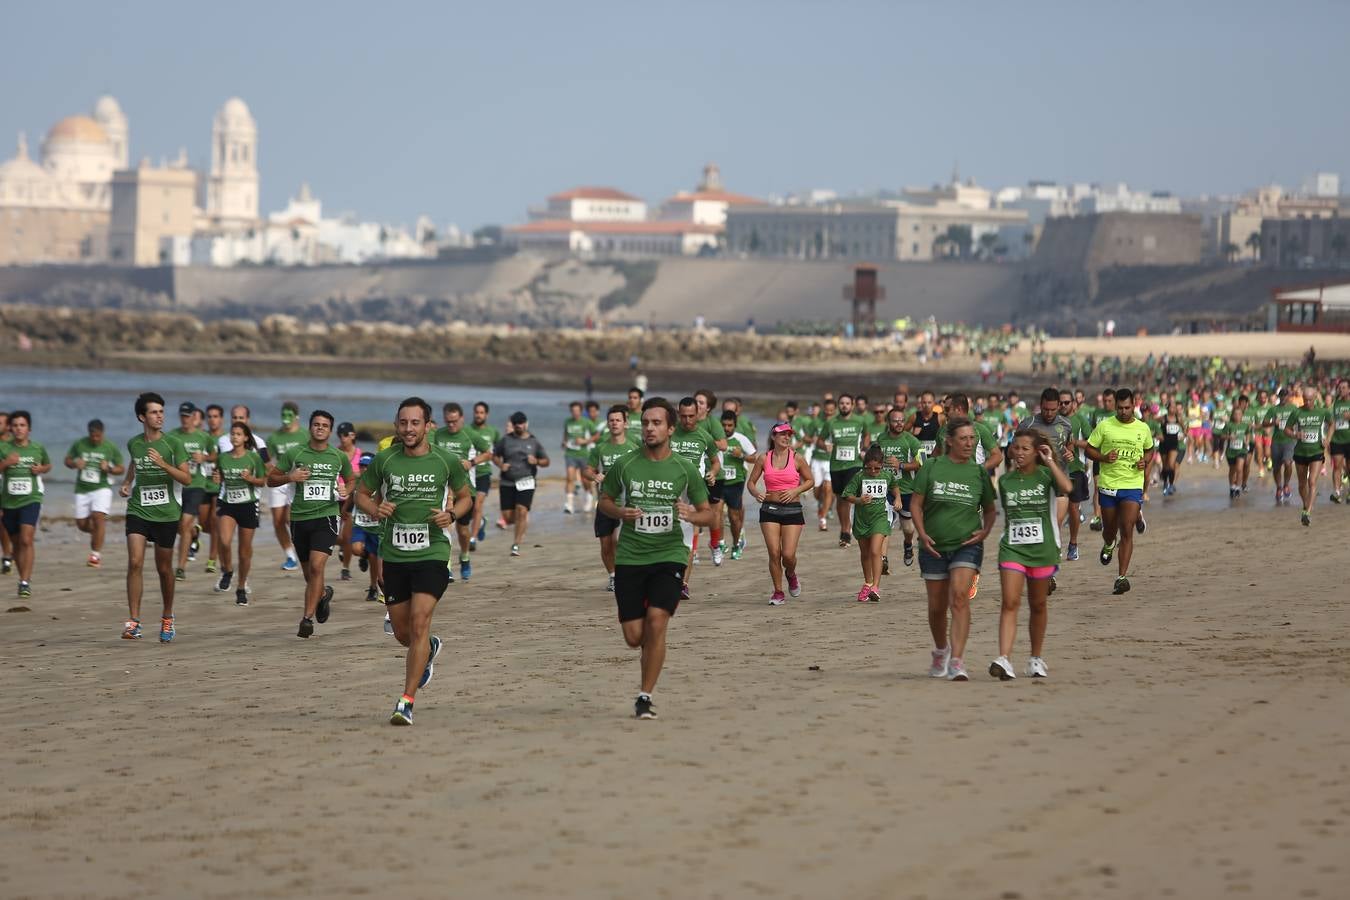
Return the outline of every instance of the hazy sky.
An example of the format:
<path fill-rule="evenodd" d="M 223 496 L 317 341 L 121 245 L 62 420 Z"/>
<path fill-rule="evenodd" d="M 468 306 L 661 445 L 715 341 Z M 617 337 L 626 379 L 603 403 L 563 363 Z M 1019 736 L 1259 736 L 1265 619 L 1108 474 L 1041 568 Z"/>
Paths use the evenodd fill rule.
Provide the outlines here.
<path fill-rule="evenodd" d="M 26 129 L 33 151 L 58 117 L 88 110 L 103 91 L 117 96 L 131 121 L 132 158 L 171 156 L 184 145 L 195 165 L 207 164 L 212 115 L 231 94 L 246 100 L 259 124 L 263 211 L 277 209 L 306 180 L 331 212 L 355 210 L 364 218 L 410 222 L 420 213 L 462 226 L 519 221 L 548 194 L 578 184 L 616 185 L 654 202 L 694 184 L 705 161 L 717 161 L 729 189 L 761 196 L 816 186 L 848 192 L 944 180 L 958 159 L 961 173 L 991 188 L 1036 179 L 1116 182 L 1186 194 L 1241 191 L 1272 180 L 1294 187 L 1315 170 L 1350 174 L 1350 2 L 1152 0 L 1048 2 L 645 2 L 355 3 L 333 2 L 9 2 L 0 5 L 0 159 L 9 157 L 15 133 Z"/>

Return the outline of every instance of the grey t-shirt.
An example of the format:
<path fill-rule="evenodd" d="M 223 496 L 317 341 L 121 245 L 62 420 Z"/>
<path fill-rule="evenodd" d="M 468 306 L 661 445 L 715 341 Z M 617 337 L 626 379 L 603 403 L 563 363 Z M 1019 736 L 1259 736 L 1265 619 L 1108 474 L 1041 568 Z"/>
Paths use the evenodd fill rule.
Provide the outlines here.
<path fill-rule="evenodd" d="M 493 447 L 493 453 L 509 466 L 501 473 L 501 481 L 506 484 L 514 484 L 518 478 L 535 476 L 538 467 L 528 463 L 527 458 L 532 455 L 539 459 L 546 459 L 547 455 L 541 443 L 532 435 L 522 438 L 507 433 Z"/>
<path fill-rule="evenodd" d="M 1053 421 L 1045 422 L 1038 411 L 1025 425 L 1027 429 L 1039 432 L 1050 442 L 1055 460 L 1062 468 L 1066 463 L 1063 453 L 1066 444 L 1072 438 L 1073 426 L 1069 419 L 1058 413 Z"/>

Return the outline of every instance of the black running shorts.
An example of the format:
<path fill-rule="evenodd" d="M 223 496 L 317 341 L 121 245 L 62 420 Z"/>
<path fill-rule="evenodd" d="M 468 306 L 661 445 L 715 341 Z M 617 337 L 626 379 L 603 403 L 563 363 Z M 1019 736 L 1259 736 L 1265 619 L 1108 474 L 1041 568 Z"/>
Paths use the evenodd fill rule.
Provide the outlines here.
<path fill-rule="evenodd" d="M 644 619 L 648 607 L 656 607 L 674 614 L 680 602 L 685 567 L 683 563 L 662 562 L 642 566 L 628 565 L 617 565 L 615 572 L 615 594 L 620 622 Z"/>
<path fill-rule="evenodd" d="M 331 555 L 332 550 L 338 539 L 338 517 L 320 517 L 318 518 L 291 522 L 291 535 L 298 558 L 303 562 L 308 559 L 311 552 L 317 552 Z"/>
<path fill-rule="evenodd" d="M 382 572 L 386 605 L 395 605 L 409 601 L 414 594 L 429 594 L 439 601 L 449 584 L 448 561 L 435 560 L 410 562 L 396 562 L 384 560 Z"/>
<path fill-rule="evenodd" d="M 173 548 L 178 532 L 178 522 L 150 522 L 135 516 L 128 515 L 126 519 L 125 528 L 127 536 L 136 535 L 142 535 L 150 542 L 161 548 Z"/>
<path fill-rule="evenodd" d="M 594 517 L 594 534 L 596 538 L 602 538 L 607 537 L 614 533 L 620 525 L 620 520 L 612 518 L 596 510 Z"/>

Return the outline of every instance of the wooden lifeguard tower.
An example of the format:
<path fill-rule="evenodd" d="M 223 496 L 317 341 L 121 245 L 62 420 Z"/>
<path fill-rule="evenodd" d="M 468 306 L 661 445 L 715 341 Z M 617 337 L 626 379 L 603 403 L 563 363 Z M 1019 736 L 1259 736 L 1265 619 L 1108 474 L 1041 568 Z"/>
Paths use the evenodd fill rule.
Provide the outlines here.
<path fill-rule="evenodd" d="M 885 287 L 879 284 L 878 269 L 874 264 L 860 264 L 853 267 L 854 283 L 843 286 L 842 295 L 844 300 L 852 303 L 853 334 L 855 338 L 870 337 L 875 336 L 877 319 L 877 303 L 886 300 Z"/>

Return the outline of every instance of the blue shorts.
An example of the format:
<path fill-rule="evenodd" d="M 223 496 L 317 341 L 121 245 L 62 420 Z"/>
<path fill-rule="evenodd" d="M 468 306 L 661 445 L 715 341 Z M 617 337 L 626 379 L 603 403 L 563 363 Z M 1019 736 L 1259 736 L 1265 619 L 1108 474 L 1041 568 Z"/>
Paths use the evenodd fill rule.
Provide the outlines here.
<path fill-rule="evenodd" d="M 1103 509 L 1114 509 L 1122 502 L 1132 502 L 1142 507 L 1143 501 L 1143 489 L 1110 489 L 1098 488 L 1099 505 Z"/>
<path fill-rule="evenodd" d="M 41 503 L 31 503 L 18 508 L 3 510 L 3 526 L 7 533 L 13 536 L 17 536 L 22 526 L 29 526 L 36 529 L 40 519 Z"/>
<path fill-rule="evenodd" d="M 935 557 L 921 545 L 919 549 L 919 564 L 923 580 L 947 580 L 950 576 L 950 570 L 958 568 L 969 568 L 978 573 L 981 567 L 984 547 L 982 543 L 962 546 L 950 551 L 941 552 Z"/>
<path fill-rule="evenodd" d="M 351 543 L 359 543 L 363 545 L 368 556 L 379 556 L 380 539 L 378 531 L 370 530 L 358 527 L 354 527 L 351 534 Z"/>

